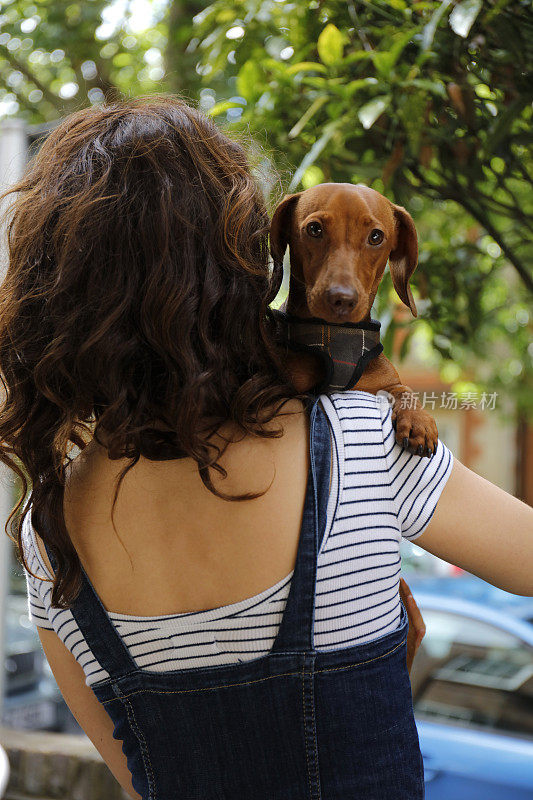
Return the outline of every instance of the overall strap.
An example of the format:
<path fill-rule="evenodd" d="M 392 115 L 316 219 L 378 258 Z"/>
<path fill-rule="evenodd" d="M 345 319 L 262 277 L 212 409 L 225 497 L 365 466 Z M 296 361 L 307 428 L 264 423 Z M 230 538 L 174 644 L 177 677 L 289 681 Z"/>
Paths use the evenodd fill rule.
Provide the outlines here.
<path fill-rule="evenodd" d="M 115 678 L 136 670 L 137 667 L 126 646 L 116 630 L 108 614 L 82 566 L 82 572 L 81 576 L 82 584 L 81 591 L 70 608 L 71 612 L 93 655 L 101 667 L 108 672 L 111 678 Z M 46 553 L 55 572 L 57 568 L 56 559 L 45 542 Z M 46 529 L 46 523 L 41 523 Z"/>
<path fill-rule="evenodd" d="M 309 443 L 310 461 L 299 544 L 289 594 L 279 629 L 271 652 L 304 652 L 314 649 L 313 637 L 317 560 L 326 525 L 331 457 L 331 445 L 329 425 L 326 415 L 318 398 L 314 398 L 310 408 L 310 439 Z"/>

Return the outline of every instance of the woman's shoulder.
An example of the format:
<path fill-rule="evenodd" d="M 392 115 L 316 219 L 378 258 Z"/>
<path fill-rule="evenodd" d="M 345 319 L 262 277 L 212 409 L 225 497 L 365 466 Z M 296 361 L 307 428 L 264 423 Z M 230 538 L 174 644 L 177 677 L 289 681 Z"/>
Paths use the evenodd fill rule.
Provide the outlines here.
<path fill-rule="evenodd" d="M 321 395 L 321 399 L 326 396 L 336 408 L 369 408 L 379 410 L 382 406 L 389 407 L 386 398 L 388 393 L 384 392 L 377 394 L 379 395 L 365 391 L 354 389 L 352 390 L 340 391 L 325 395 Z"/>
<path fill-rule="evenodd" d="M 391 408 L 386 397 L 386 393 L 377 396 L 369 392 L 358 390 L 345 391 L 332 393 L 328 395 L 321 395 L 320 399 L 326 411 L 339 421 L 340 428 L 344 430 L 352 426 L 354 421 L 358 419 L 358 424 L 361 428 L 370 427 L 386 427 L 391 414 Z"/>
<path fill-rule="evenodd" d="M 350 390 L 320 396 L 321 402 L 330 424 L 330 429 L 335 442 L 339 460 L 341 464 L 345 459 L 357 463 L 358 468 L 380 467 L 385 470 L 386 464 L 381 465 L 377 462 L 386 459 L 386 448 L 392 429 L 391 412 L 390 407 L 374 394 L 358 390 Z"/>
<path fill-rule="evenodd" d="M 21 535 L 21 540 L 23 552 L 26 560 L 32 571 L 39 577 L 49 578 L 53 576 L 53 572 L 46 551 L 44 544 L 32 525 L 31 518 L 31 506 L 23 520 Z"/>
<path fill-rule="evenodd" d="M 451 473 L 454 455 L 439 437 L 435 453 L 429 458 L 424 455 L 413 454 L 403 448 L 396 440 L 396 433 L 392 423 L 392 410 L 385 391 L 379 396 L 363 391 L 336 392 L 325 399 L 324 406 L 331 421 L 337 445 L 341 470 L 346 463 L 344 474 L 350 478 L 350 490 L 356 481 L 360 482 L 368 501 L 369 486 L 378 490 L 381 498 L 392 505 L 402 534 L 406 538 L 413 540 L 422 534 L 430 520 L 443 489 Z"/>

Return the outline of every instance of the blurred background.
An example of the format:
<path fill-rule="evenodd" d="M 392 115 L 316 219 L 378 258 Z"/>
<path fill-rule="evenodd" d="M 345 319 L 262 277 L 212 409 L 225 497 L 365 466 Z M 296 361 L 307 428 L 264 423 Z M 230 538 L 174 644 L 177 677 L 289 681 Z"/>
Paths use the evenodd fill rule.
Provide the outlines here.
<path fill-rule="evenodd" d="M 531 126 L 533 93 L 533 10 L 529 0 L 330 1 L 326 0 L 189 0 L 33 0 L 0 0 L 0 189 L 14 181 L 42 139 L 67 113 L 102 100 L 155 92 L 176 92 L 197 105 L 226 130 L 245 134 L 271 210 L 283 194 L 327 181 L 365 183 L 404 207 L 413 215 L 419 235 L 420 260 L 412 282 L 419 316 L 416 322 L 396 299 L 387 273 L 372 313 L 381 322 L 385 351 L 437 420 L 440 436 L 465 465 L 533 505 L 533 170 Z M 425 766 L 428 800 L 519 800 L 533 797 L 533 598 L 510 596 L 406 543 L 403 552 L 404 573 L 423 611 L 428 631 L 412 673 L 413 695 Z M 1 740 L 10 755 L 11 775 L 7 789 L 5 762 L 0 755 L 0 795 L 16 800 L 27 798 L 101 799 L 125 798 L 63 703 L 27 614 L 24 577 L 4 534 L 0 576 Z M 3 525 L 20 489 L 4 472 L 0 478 L 0 515 Z M 285 281 L 275 305 L 282 303 L 288 287 Z M 5 270 L 5 250 L 0 251 L 1 269 Z"/>

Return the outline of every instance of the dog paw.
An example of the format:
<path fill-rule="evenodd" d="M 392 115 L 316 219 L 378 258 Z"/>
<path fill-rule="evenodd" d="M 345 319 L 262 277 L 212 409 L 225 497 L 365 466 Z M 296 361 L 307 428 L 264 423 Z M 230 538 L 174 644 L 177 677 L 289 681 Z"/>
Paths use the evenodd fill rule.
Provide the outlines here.
<path fill-rule="evenodd" d="M 431 457 L 436 450 L 438 439 L 438 433 L 437 426 L 433 417 L 421 407 L 409 408 L 393 408 L 392 415 L 392 423 L 395 430 L 396 442 L 411 453 L 422 456 Z"/>

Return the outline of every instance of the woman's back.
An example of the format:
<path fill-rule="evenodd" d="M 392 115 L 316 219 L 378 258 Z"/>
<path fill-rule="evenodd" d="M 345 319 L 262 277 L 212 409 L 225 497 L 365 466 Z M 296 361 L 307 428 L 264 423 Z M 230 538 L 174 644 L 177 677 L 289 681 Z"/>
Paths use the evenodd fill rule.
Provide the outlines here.
<path fill-rule="evenodd" d="M 117 477 L 125 463 L 111 461 L 98 445 L 91 447 L 75 462 L 65 499 L 65 516 L 67 527 L 84 566 L 106 608 L 119 613 L 135 615 L 160 615 L 208 609 L 232 603 L 259 593 L 286 576 L 293 568 L 298 542 L 308 470 L 308 419 L 301 401 L 289 401 L 283 410 L 290 413 L 267 425 L 274 429 L 282 423 L 285 435 L 273 439 L 247 438 L 230 445 L 220 462 L 229 474 L 225 481 L 214 473 L 213 482 L 221 491 L 233 494 L 262 491 L 272 484 L 266 494 L 254 500 L 230 503 L 214 495 L 206 489 L 199 476 L 196 463 L 191 459 L 155 462 L 142 458 L 125 477 L 116 506 L 115 524 L 122 543 L 113 530 L 111 519 L 112 498 Z M 221 435 L 232 435 L 226 425 Z"/>

